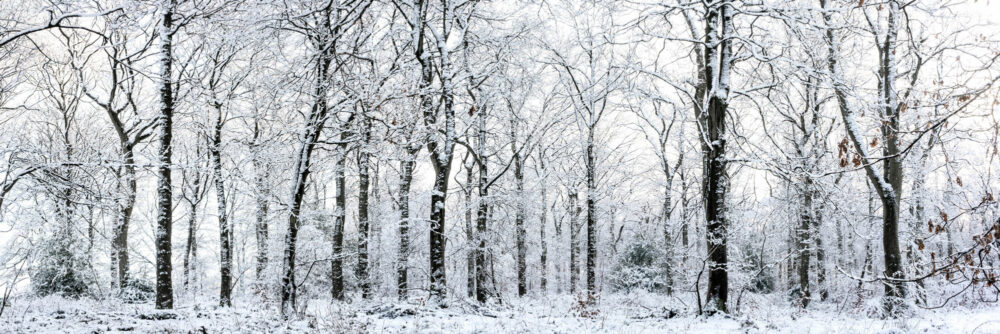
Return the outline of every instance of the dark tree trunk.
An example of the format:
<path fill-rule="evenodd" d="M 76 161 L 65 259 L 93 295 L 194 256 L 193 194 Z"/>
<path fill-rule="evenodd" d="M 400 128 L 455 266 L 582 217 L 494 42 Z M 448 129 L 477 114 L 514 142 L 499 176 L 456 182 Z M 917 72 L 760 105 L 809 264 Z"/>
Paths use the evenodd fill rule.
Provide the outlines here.
<path fill-rule="evenodd" d="M 357 277 L 360 283 L 362 294 L 362 298 L 369 299 L 372 293 L 368 270 L 369 261 L 368 256 L 369 228 L 369 155 L 367 146 L 370 135 L 370 122 L 365 115 L 361 117 L 361 135 L 362 147 L 359 148 L 358 153 L 359 182 L 358 213 L 358 231 L 359 235 L 358 246 L 358 258 Z"/>
<path fill-rule="evenodd" d="M 128 244 L 128 234 L 131 217 L 135 202 L 137 186 L 136 181 L 135 161 L 132 145 L 123 143 L 123 154 L 125 165 L 123 168 L 123 172 L 125 188 L 125 199 L 123 204 L 119 208 L 116 224 L 113 228 L 111 262 L 116 275 L 117 280 L 116 285 L 120 292 L 130 284 Z"/>
<path fill-rule="evenodd" d="M 725 131 L 728 102 L 728 78 L 731 59 L 731 52 L 729 36 L 732 32 L 732 9 L 729 1 L 722 1 L 708 8 L 705 33 L 706 45 L 704 59 L 708 64 L 704 66 L 708 104 L 700 118 L 705 138 L 702 146 L 704 154 L 704 190 L 706 217 L 706 234 L 709 268 L 706 299 L 709 305 L 718 311 L 727 312 L 728 288 L 728 269 L 727 232 L 728 222 L 725 216 L 726 210 L 725 198 L 728 190 L 728 184 Z"/>
<path fill-rule="evenodd" d="M 415 162 L 413 159 L 416 152 L 410 151 L 404 160 L 400 162 L 401 168 L 399 198 L 400 221 L 399 226 L 399 252 L 397 256 L 397 294 L 401 300 L 405 300 L 408 295 L 408 267 L 409 245 L 409 200 L 410 190 Z"/>
<path fill-rule="evenodd" d="M 184 283 L 184 287 L 187 288 L 190 286 L 191 278 L 191 273 L 194 269 L 193 265 L 196 260 L 197 254 L 197 209 L 197 203 L 193 201 L 189 202 L 190 212 L 184 257 L 183 267 Z M 199 185 L 195 185 L 196 193 L 201 186 Z M 196 179 L 196 183 L 200 183 L 200 178 Z"/>
<path fill-rule="evenodd" d="M 476 247 L 477 234 L 473 217 L 472 193 L 473 177 L 473 163 L 469 162 L 464 165 L 466 173 L 465 177 L 466 181 L 466 187 L 464 192 L 465 222 L 465 229 L 468 248 L 466 256 L 467 268 L 467 296 L 474 299 L 476 295 Z"/>
<path fill-rule="evenodd" d="M 813 238 L 812 228 L 814 224 L 812 208 L 812 195 L 809 189 L 811 183 L 807 180 L 804 186 L 805 188 L 800 217 L 800 223 L 798 229 L 796 229 L 797 234 L 796 238 L 797 242 L 798 260 L 797 266 L 799 285 L 800 298 L 799 303 L 803 308 L 808 306 L 811 298 L 809 271 L 810 267 L 811 251 L 811 242 Z"/>
<path fill-rule="evenodd" d="M 877 46 L 879 57 L 879 102 L 881 122 L 880 130 L 883 144 L 883 167 L 880 175 L 866 149 L 867 142 L 849 125 L 845 128 L 852 143 L 861 156 L 861 163 L 882 204 L 883 211 L 882 242 L 884 256 L 885 274 L 888 279 L 884 282 L 885 300 L 884 307 L 887 314 L 894 317 L 899 315 L 898 310 L 903 307 L 906 294 L 903 282 L 899 281 L 904 276 L 898 236 L 898 225 L 903 176 L 899 145 L 900 141 L 899 135 L 900 105 L 894 83 L 897 77 L 895 53 L 896 52 L 899 6 L 898 1 L 889 1 L 886 32 Z M 854 124 L 855 111 L 848 105 L 846 88 L 838 81 L 833 86 L 842 116 L 847 124 Z M 828 50 L 827 65 L 835 80 L 839 80 L 839 70 L 837 66 L 837 46 L 832 28 L 826 28 L 826 35 Z M 830 13 L 824 11 L 823 22 L 829 27 L 832 20 Z M 821 7 L 826 7 L 826 0 L 820 0 Z"/>
<path fill-rule="evenodd" d="M 345 174 L 347 149 L 346 144 L 342 143 L 338 145 L 337 152 L 338 156 L 334 167 L 336 195 L 335 200 L 335 219 L 332 238 L 331 269 L 331 294 L 334 299 L 341 300 L 345 299 L 344 289 L 343 266 L 343 245 L 346 210 L 346 178 Z M 342 132 L 340 138 L 342 142 L 346 140 L 347 136 L 346 132 Z"/>
<path fill-rule="evenodd" d="M 540 255 L 540 289 L 543 295 L 547 293 L 548 267 L 547 257 L 548 255 L 546 235 L 546 230 L 548 209 L 546 176 L 544 155 L 540 150 L 538 163 L 542 172 L 540 179 L 541 205 L 541 212 L 539 217 Z"/>
<path fill-rule="evenodd" d="M 228 218 L 227 204 L 227 200 L 225 196 L 225 185 L 222 173 L 221 152 L 223 123 L 221 105 L 216 104 L 216 109 L 218 116 L 214 129 L 210 150 L 213 175 L 217 201 L 217 213 L 219 225 L 220 251 L 220 306 L 231 306 L 232 273 L 232 229 Z"/>
<path fill-rule="evenodd" d="M 160 134 L 157 173 L 158 177 L 157 190 L 157 205 L 158 211 L 155 236 L 156 260 L 156 292 L 155 305 L 157 309 L 173 309 L 171 230 L 172 226 L 172 191 L 171 178 L 172 150 L 171 142 L 172 136 L 172 119 L 174 111 L 174 84 L 172 80 L 172 51 L 173 17 L 176 4 L 174 0 L 166 0 L 161 19 L 160 34 L 161 68 L 159 89 L 161 104 L 161 109 L 158 117 Z"/>
<path fill-rule="evenodd" d="M 490 278 L 490 273 L 486 267 L 487 260 L 486 253 L 486 242 L 488 217 L 489 213 L 488 172 L 488 163 L 487 156 L 481 156 L 478 164 L 479 178 L 477 183 L 478 193 L 478 206 L 476 216 L 476 240 L 477 246 L 475 250 L 476 298 L 478 302 L 485 302 L 490 295 L 488 289 Z M 485 115 L 484 111 L 480 111 L 478 118 L 477 147 L 480 152 L 484 151 L 486 140 Z"/>
<path fill-rule="evenodd" d="M 587 218 L 586 223 L 587 231 L 586 248 L 587 252 L 586 257 L 586 287 L 589 294 L 596 294 L 596 276 L 597 238 L 596 217 L 596 165 L 594 153 L 594 135 L 592 127 L 588 133 L 586 151 L 587 166 L 586 171 L 587 193 L 586 203 L 587 211 Z"/>
<path fill-rule="evenodd" d="M 257 249 L 255 275 L 259 283 L 263 278 L 263 274 L 269 261 L 268 256 L 268 242 L 269 236 L 267 215 L 268 217 L 269 205 L 267 195 L 269 191 L 266 181 L 269 175 L 269 172 L 264 162 L 259 159 L 263 158 L 255 151 L 253 163 L 256 175 L 255 176 L 256 217 L 255 222 L 255 235 Z M 254 142 L 257 143 L 260 135 L 260 130 L 258 124 L 254 123 Z"/>
<path fill-rule="evenodd" d="M 291 199 L 288 222 L 288 231 L 285 237 L 285 248 L 283 256 L 283 273 L 281 281 L 281 313 L 286 316 L 293 310 L 296 296 L 295 266 L 297 236 L 300 220 L 300 214 L 311 165 L 311 156 L 327 119 L 328 105 L 326 98 L 329 83 L 328 79 L 333 47 L 327 40 L 314 41 L 316 49 L 322 51 L 316 62 L 314 84 L 314 93 L 315 99 L 310 111 L 301 140 L 296 161 L 296 168 L 291 190 Z"/>
<path fill-rule="evenodd" d="M 515 149 L 513 157 L 514 169 L 514 174 L 516 182 L 516 203 L 515 224 L 516 234 L 515 238 L 516 246 L 516 256 L 518 296 L 523 296 L 527 293 L 526 276 L 526 244 L 525 246 L 526 233 L 524 223 L 525 218 L 523 162 L 519 154 Z"/>
<path fill-rule="evenodd" d="M 581 212 L 578 202 L 578 194 L 575 192 L 571 192 L 568 196 L 568 209 L 571 211 L 570 216 L 570 266 L 570 293 L 576 293 L 578 287 L 579 281 L 580 266 L 579 265 L 579 237 L 580 227 L 578 222 L 578 218 Z"/>

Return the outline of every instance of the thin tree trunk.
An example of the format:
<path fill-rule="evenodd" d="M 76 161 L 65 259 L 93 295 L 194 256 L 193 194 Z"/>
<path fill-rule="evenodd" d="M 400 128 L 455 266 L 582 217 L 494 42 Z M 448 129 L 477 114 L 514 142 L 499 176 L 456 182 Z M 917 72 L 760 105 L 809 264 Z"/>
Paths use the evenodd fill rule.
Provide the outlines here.
<path fill-rule="evenodd" d="M 578 222 L 578 218 L 581 210 L 578 203 L 578 196 L 576 192 L 571 192 L 568 196 L 569 202 L 568 207 L 571 212 L 570 217 L 570 267 L 570 293 L 576 293 L 578 286 L 580 269 L 578 256 L 579 250 L 579 233 L 580 227 Z"/>
<path fill-rule="evenodd" d="M 197 255 L 197 240 L 196 236 L 197 232 L 197 204 L 193 201 L 189 201 L 190 212 L 186 242 L 183 267 L 184 283 L 185 290 L 189 288 L 191 272 L 194 268 L 193 265 Z M 196 192 L 200 185 L 195 185 Z M 200 182 L 200 178 L 196 180 L 196 184 Z"/>
<path fill-rule="evenodd" d="M 465 177 L 467 185 L 464 193 L 465 221 L 466 240 L 469 248 L 466 255 L 467 269 L 467 296 L 474 299 L 476 295 L 476 251 L 476 233 L 475 225 L 473 221 L 472 193 L 473 177 L 473 162 L 465 163 L 466 176 Z"/>
<path fill-rule="evenodd" d="M 516 182 L 515 194 L 516 198 L 515 228 L 516 257 L 518 293 L 518 297 L 522 297 L 527 293 L 526 272 L 526 244 L 525 246 L 526 233 L 524 224 L 525 216 L 524 193 L 524 186 L 523 163 L 519 154 L 512 144 L 512 149 L 515 149 L 513 158 L 514 168 L 514 175 Z"/>
<path fill-rule="evenodd" d="M 212 169 L 217 201 L 217 213 L 219 225 L 220 251 L 220 306 L 231 306 L 232 272 L 232 231 L 228 217 L 227 204 L 227 200 L 225 196 L 225 185 L 222 173 L 221 153 L 222 137 L 222 126 L 223 126 L 221 105 L 216 104 L 216 110 L 218 114 L 212 138 L 212 146 L 209 151 L 211 155 Z"/>
<path fill-rule="evenodd" d="M 255 149 L 255 154 L 253 162 L 256 175 L 255 176 L 256 217 L 255 222 L 255 234 L 257 250 L 256 259 L 256 279 L 260 282 L 263 278 L 263 274 L 269 261 L 268 256 L 268 242 L 269 236 L 267 215 L 269 210 L 268 197 L 267 199 L 268 189 L 266 182 L 269 172 L 261 158 Z M 254 143 L 256 143 L 260 135 L 260 130 L 258 125 L 255 121 L 254 128 Z"/>
<path fill-rule="evenodd" d="M 296 167 L 291 190 L 291 199 L 288 222 L 288 231 L 285 237 L 285 248 L 283 256 L 283 273 L 281 281 L 281 313 L 287 317 L 295 306 L 296 291 L 295 270 L 296 246 L 302 203 L 306 190 L 306 186 L 310 172 L 311 157 L 327 118 L 328 108 L 326 97 L 329 81 L 328 79 L 333 47 L 327 40 L 316 41 L 315 49 L 322 50 L 316 62 L 314 89 L 314 102 L 311 108 L 300 143 L 299 152 L 296 159 Z M 325 22 L 328 27 L 330 22 Z"/>
<path fill-rule="evenodd" d="M 540 289 L 543 295 L 547 294 L 547 286 L 548 266 L 547 257 L 548 253 L 546 235 L 546 231 L 548 208 L 546 176 L 544 157 L 543 151 L 539 151 L 539 159 L 538 161 L 542 174 L 540 178 L 541 212 L 539 217 L 540 255 Z"/>
<path fill-rule="evenodd" d="M 334 167 L 336 195 L 335 200 L 335 218 L 332 237 L 331 270 L 331 294 L 334 299 L 343 301 L 345 297 L 344 290 L 343 265 L 343 244 L 346 213 L 346 176 L 345 176 L 347 148 L 344 142 L 347 138 L 347 132 L 342 132 L 340 136 L 342 143 L 338 144 L 338 148 L 337 152 L 338 156 Z"/>
<path fill-rule="evenodd" d="M 596 288 L 597 236 L 596 217 L 596 165 L 594 153 L 594 129 L 590 128 L 588 133 L 586 151 L 586 171 L 587 193 L 586 203 L 587 211 L 587 216 L 586 225 L 587 229 L 586 250 L 586 286 L 588 293 L 593 295 L 597 293 Z"/>
<path fill-rule="evenodd" d="M 359 235 L 358 246 L 358 258 L 357 277 L 360 283 L 362 294 L 362 298 L 369 299 L 372 293 L 368 270 L 369 262 L 369 252 L 368 248 L 369 238 L 369 156 L 367 145 L 370 135 L 370 122 L 366 116 L 362 116 L 361 123 L 362 146 L 358 149 L 359 184 L 358 211 L 358 231 Z"/>
<path fill-rule="evenodd" d="M 400 217 L 399 230 L 399 252 L 397 256 L 397 294 L 401 300 L 405 300 L 408 295 L 408 267 L 409 245 L 409 200 L 410 190 L 415 162 L 413 159 L 416 152 L 410 151 L 404 160 L 400 162 L 401 168 L 399 202 Z"/>

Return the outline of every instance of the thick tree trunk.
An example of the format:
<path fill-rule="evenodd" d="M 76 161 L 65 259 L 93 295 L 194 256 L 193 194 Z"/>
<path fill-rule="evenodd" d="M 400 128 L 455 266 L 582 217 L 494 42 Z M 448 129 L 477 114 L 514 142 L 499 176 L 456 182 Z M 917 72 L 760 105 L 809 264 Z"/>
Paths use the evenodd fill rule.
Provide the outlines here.
<path fill-rule="evenodd" d="M 705 198 L 706 234 L 709 268 L 706 298 L 710 306 L 719 311 L 728 312 L 727 304 L 728 296 L 728 253 L 727 249 L 728 225 L 725 200 L 728 189 L 726 146 L 727 142 L 725 138 L 729 83 L 728 79 L 731 62 L 731 50 L 729 38 L 733 31 L 732 24 L 732 8 L 729 1 L 721 1 L 715 6 L 710 7 L 707 14 L 705 34 L 706 38 L 705 59 L 709 63 L 704 67 L 707 80 L 707 108 L 700 116 L 706 140 L 702 145 L 704 154 L 704 188 L 703 193 Z"/>
<path fill-rule="evenodd" d="M 157 190 L 157 203 L 158 213 L 156 221 L 155 243 L 156 255 L 156 292 L 155 305 L 157 309 L 173 309 L 171 229 L 172 225 L 172 191 L 171 178 L 172 150 L 172 119 L 174 111 L 174 103 L 172 74 L 172 53 L 173 17 L 176 4 L 174 0 L 165 0 L 159 29 L 161 58 L 160 63 L 160 85 L 159 89 L 161 104 L 161 109 L 158 118 L 160 134 L 157 173 L 158 177 Z"/>

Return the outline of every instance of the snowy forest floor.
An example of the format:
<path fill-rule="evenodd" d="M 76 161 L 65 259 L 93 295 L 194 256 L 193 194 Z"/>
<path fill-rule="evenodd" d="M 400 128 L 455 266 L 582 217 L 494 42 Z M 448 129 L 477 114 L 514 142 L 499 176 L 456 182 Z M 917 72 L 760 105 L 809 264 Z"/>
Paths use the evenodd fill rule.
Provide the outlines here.
<path fill-rule="evenodd" d="M 218 308 L 209 300 L 179 304 L 176 310 L 168 312 L 155 311 L 151 304 L 127 304 L 109 301 L 69 300 L 56 297 L 13 299 L 0 320 L 0 333 L 313 333 L 668 333 L 1000 333 L 1000 305 L 985 305 L 974 307 L 952 307 L 933 310 L 918 309 L 905 319 L 889 320 L 870 317 L 855 309 L 846 310 L 833 303 L 814 303 L 807 312 L 793 307 L 781 296 L 755 296 L 744 298 L 741 313 L 731 316 L 699 317 L 691 310 L 665 296 L 648 294 L 606 295 L 594 306 L 582 310 L 574 297 L 566 295 L 510 301 L 502 306 L 478 307 L 456 300 L 448 309 L 386 300 L 347 303 L 309 302 L 295 319 L 282 320 L 273 304 L 252 300 L 237 300 L 233 308 Z M 868 301 L 865 305 L 875 305 L 877 301 Z"/>

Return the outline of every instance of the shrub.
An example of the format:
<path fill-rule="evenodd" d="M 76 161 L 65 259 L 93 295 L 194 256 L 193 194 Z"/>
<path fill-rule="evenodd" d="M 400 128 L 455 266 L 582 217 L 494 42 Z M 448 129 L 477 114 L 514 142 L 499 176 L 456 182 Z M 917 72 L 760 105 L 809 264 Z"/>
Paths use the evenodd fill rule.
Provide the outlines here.
<path fill-rule="evenodd" d="M 666 268 L 662 261 L 664 257 L 661 251 L 653 244 L 640 240 L 628 245 L 624 252 L 620 255 L 611 278 L 612 287 L 616 290 L 628 292 L 638 289 L 649 291 L 663 291 L 666 287 Z"/>

